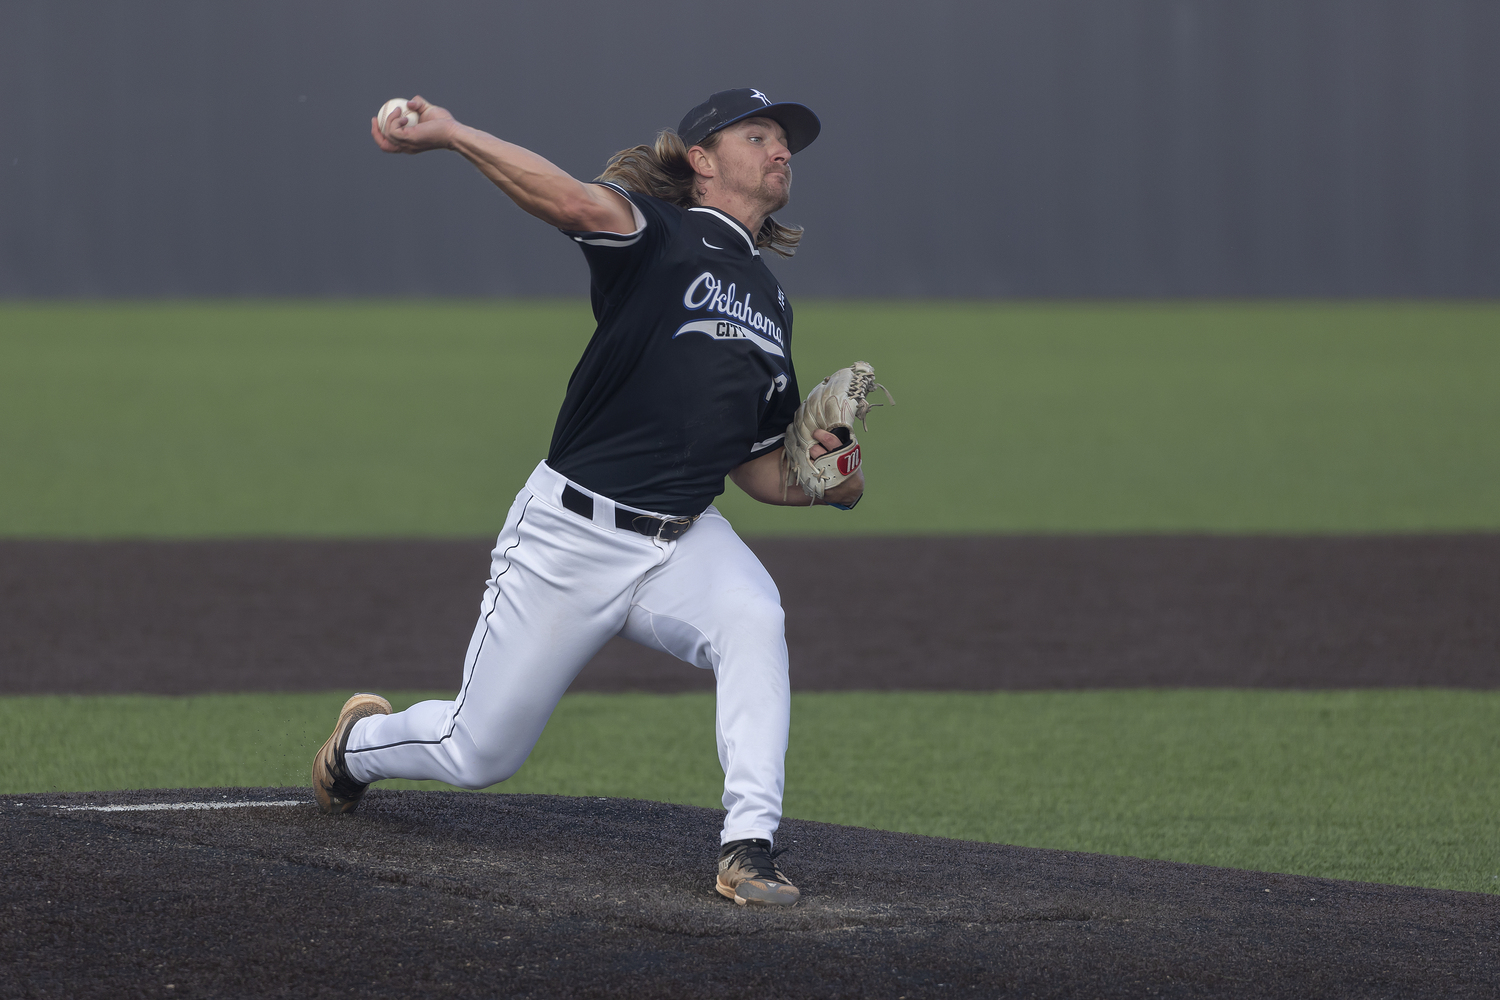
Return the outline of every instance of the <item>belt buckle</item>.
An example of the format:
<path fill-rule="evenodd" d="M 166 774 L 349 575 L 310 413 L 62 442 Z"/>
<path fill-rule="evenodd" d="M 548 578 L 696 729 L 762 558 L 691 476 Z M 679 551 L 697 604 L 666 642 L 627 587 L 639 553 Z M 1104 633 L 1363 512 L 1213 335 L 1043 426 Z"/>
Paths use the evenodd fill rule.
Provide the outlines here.
<path fill-rule="evenodd" d="M 635 516 L 632 520 L 632 529 L 648 537 L 670 541 L 674 541 L 679 538 L 693 525 L 697 517 L 658 518 L 645 514 Z M 656 530 L 650 530 L 654 526 Z"/>
<path fill-rule="evenodd" d="M 696 519 L 695 517 L 679 517 L 673 518 L 661 519 L 661 525 L 656 537 L 669 541 L 674 541 L 681 537 L 692 526 Z"/>

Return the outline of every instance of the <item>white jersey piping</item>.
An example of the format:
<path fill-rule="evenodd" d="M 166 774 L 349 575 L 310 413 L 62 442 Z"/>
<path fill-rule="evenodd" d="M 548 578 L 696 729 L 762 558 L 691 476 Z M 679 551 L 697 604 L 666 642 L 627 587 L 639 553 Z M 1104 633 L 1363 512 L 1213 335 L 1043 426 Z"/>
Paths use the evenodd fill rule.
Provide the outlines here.
<path fill-rule="evenodd" d="M 751 447 L 752 452 L 759 451 L 769 447 L 774 444 L 781 441 L 785 438 L 785 431 L 762 441 L 755 442 Z"/>
<path fill-rule="evenodd" d="M 631 246 L 640 240 L 646 227 L 646 220 L 643 214 L 623 188 L 611 182 L 600 182 L 600 185 L 615 191 L 623 197 L 631 209 L 636 228 L 629 234 L 595 233 L 589 235 L 597 238 L 586 238 L 582 235 L 573 235 L 573 239 L 582 244 L 598 246 L 623 247 Z"/>
<path fill-rule="evenodd" d="M 701 212 L 711 214 L 719 218 L 731 226 L 741 237 L 745 242 L 754 256 L 760 256 L 759 251 L 743 226 L 736 220 L 730 216 L 714 208 L 700 206 L 691 208 L 689 212 Z"/>

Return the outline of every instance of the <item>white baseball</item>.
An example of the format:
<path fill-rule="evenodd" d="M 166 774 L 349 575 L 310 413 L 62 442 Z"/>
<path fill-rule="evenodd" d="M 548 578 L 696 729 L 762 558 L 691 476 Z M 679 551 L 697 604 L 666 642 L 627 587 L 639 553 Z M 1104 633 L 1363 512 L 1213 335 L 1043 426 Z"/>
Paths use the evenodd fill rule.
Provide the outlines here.
<path fill-rule="evenodd" d="M 420 120 L 420 114 L 408 106 L 406 99 L 396 98 L 388 101 L 382 106 L 377 116 L 377 121 L 382 132 L 387 134 L 392 124 L 389 120 L 393 110 L 409 118 L 408 125 L 416 125 Z M 400 120 L 398 115 L 396 122 Z"/>

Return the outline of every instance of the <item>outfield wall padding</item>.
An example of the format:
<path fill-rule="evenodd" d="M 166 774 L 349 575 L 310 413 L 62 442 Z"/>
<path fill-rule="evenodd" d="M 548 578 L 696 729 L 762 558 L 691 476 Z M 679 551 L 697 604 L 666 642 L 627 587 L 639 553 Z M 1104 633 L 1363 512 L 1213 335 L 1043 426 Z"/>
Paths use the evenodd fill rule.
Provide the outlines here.
<path fill-rule="evenodd" d="M 579 295 L 588 283 L 576 246 L 518 211 L 453 154 L 400 158 L 379 154 L 368 136 L 368 119 L 387 97 L 421 92 L 475 126 L 536 149 L 579 177 L 593 177 L 611 152 L 649 139 L 714 90 L 745 85 L 814 107 L 826 123 L 822 138 L 796 158 L 794 203 L 780 217 L 808 229 L 802 254 L 776 269 L 790 296 L 1494 296 L 1500 289 L 1500 59 L 1500 7 L 1491 0 L 1046 0 L 835 3 L 830 0 L 768 0 L 758 5 L 666 3 L 491 4 L 479 0 L 290 2 L 117 4 L 0 1 L 0 92 L 11 122 L 0 134 L 0 297 L 154 296 Z"/>

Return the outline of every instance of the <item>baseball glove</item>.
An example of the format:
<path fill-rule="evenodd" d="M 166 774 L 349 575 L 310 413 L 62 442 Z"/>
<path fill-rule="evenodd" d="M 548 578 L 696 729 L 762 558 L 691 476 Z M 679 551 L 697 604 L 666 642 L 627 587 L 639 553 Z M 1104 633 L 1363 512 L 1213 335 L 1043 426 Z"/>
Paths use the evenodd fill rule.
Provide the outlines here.
<path fill-rule="evenodd" d="M 783 456 L 785 486 L 799 485 L 812 503 L 855 473 L 861 462 L 860 446 L 852 431 L 852 424 L 857 419 L 866 430 L 865 419 L 872 405 L 865 396 L 879 388 L 893 406 L 894 400 L 884 386 L 876 382 L 873 367 L 867 362 L 857 361 L 851 366 L 839 370 L 814 387 L 796 412 L 786 431 Z M 817 442 L 812 433 L 819 429 L 831 432 L 839 438 L 842 446 L 815 459 L 809 459 L 809 451 Z"/>

